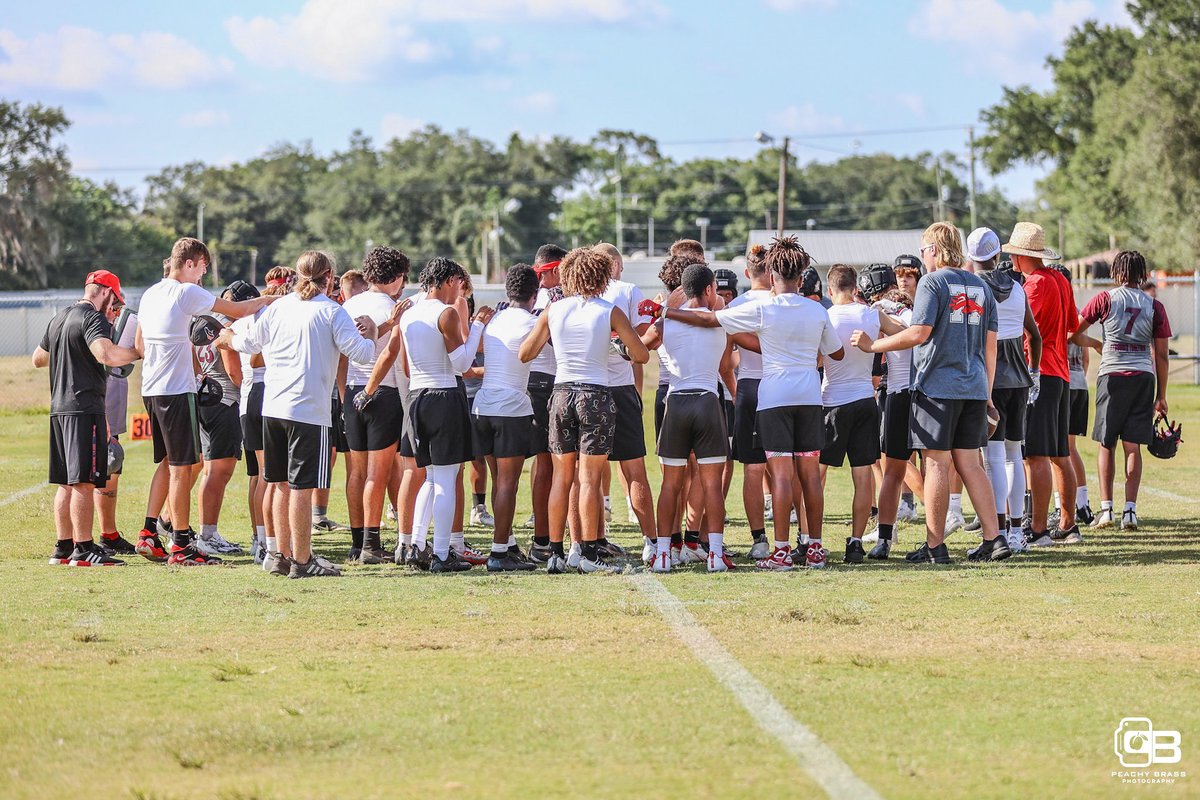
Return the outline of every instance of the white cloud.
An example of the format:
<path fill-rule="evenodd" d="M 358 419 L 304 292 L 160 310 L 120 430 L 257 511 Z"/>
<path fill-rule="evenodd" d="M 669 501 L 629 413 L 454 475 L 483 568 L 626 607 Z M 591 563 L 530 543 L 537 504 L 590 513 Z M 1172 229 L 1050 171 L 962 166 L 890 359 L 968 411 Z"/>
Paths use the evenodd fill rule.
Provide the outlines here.
<path fill-rule="evenodd" d="M 422 120 L 396 113 L 389 113 L 384 116 L 380 125 L 380 134 L 382 141 L 387 142 L 393 139 L 404 139 L 413 132 L 422 128 L 426 125 Z"/>
<path fill-rule="evenodd" d="M 767 7 L 780 12 L 790 12 L 808 8 L 823 9 L 828 9 L 837 6 L 840 0 L 763 0 Z"/>
<path fill-rule="evenodd" d="M 846 131 L 846 124 L 840 115 L 826 115 L 820 112 L 810 103 L 799 105 L 791 105 L 780 111 L 769 115 L 770 124 L 782 134 L 815 134 Z"/>
<path fill-rule="evenodd" d="M 910 115 L 918 119 L 925 118 L 927 114 L 927 108 L 924 100 L 920 95 L 907 93 L 900 93 L 895 96 L 896 102 L 901 106 L 908 111 Z"/>
<path fill-rule="evenodd" d="M 159 89 L 177 90 L 215 83 L 229 78 L 233 73 L 233 65 L 228 59 L 218 58 L 175 34 L 155 32 L 136 34 L 104 34 L 79 26 L 65 26 L 52 33 L 42 33 L 25 40 L 9 30 L 0 30 L 0 87 L 16 86 L 81 91 L 91 91 L 126 84 Z"/>
<path fill-rule="evenodd" d="M 203 109 L 183 114 L 178 121 L 180 126 L 190 128 L 202 128 L 224 126 L 230 124 L 230 116 L 228 112 L 215 109 Z"/>
<path fill-rule="evenodd" d="M 520 98 L 517 102 L 518 109 L 537 114 L 552 114 L 558 109 L 558 101 L 556 95 L 547 91 L 538 91 Z"/>

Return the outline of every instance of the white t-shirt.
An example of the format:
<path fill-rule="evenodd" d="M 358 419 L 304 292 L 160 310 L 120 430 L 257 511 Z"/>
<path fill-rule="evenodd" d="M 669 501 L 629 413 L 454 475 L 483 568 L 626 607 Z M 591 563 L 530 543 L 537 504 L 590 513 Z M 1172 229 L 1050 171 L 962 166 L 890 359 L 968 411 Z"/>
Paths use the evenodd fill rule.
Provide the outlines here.
<path fill-rule="evenodd" d="M 997 341 L 1025 336 L 1024 321 L 1026 302 L 1026 296 L 1022 285 L 1014 281 L 1011 293 L 1005 301 L 997 304 Z"/>
<path fill-rule="evenodd" d="M 639 316 L 637 308 L 644 298 L 643 292 L 634 284 L 618 280 L 612 278 L 602 296 L 602 298 L 623 312 L 636 330 L 638 325 L 651 322 L 651 318 Z M 628 386 L 634 384 L 634 372 L 632 363 L 622 357 L 610 348 L 608 360 L 609 386 Z"/>
<path fill-rule="evenodd" d="M 772 296 L 766 300 L 717 311 L 716 315 L 726 333 L 753 333 L 758 335 L 762 349 L 763 375 L 758 394 L 758 410 L 789 406 L 821 406 L 820 384 L 816 367 L 818 353 L 831 354 L 843 347 L 832 328 L 827 311 L 818 303 L 793 293 Z"/>
<path fill-rule="evenodd" d="M 473 414 L 484 416 L 517 417 L 532 415 L 533 410 L 527 387 L 532 362 L 523 364 L 518 356 L 521 345 L 533 329 L 537 318 L 523 308 L 509 307 L 496 314 L 485 328 L 483 336 L 485 372 L 473 406 Z"/>
<path fill-rule="evenodd" d="M 557 365 L 553 342 L 547 342 L 538 355 L 531 362 L 531 372 L 537 372 L 552 375 L 556 373 Z M 544 288 L 539 288 L 537 294 L 534 307 L 535 311 L 540 310 L 544 312 L 551 304 L 548 290 Z"/>
<path fill-rule="evenodd" d="M 719 369 L 726 343 L 726 332 L 721 328 L 704 328 L 673 320 L 665 320 L 663 324 L 663 335 L 659 350 L 663 353 L 668 375 L 669 393 L 681 391 L 707 391 L 715 394 L 720 378 Z M 686 307 L 679 311 L 690 311 Z"/>
<path fill-rule="evenodd" d="M 456 374 L 451 364 L 443 335 L 438 325 L 440 317 L 450 306 L 436 299 L 426 297 L 408 309 L 400 319 L 399 328 L 403 337 L 406 356 L 409 364 L 409 390 L 428 388 L 451 388 L 457 385 Z"/>
<path fill-rule="evenodd" d="M 887 393 L 892 394 L 908 389 L 911 378 L 912 349 L 885 352 L 887 368 Z M 907 308 L 902 308 L 899 313 L 894 316 L 906 325 L 910 325 L 912 318 L 912 310 Z"/>
<path fill-rule="evenodd" d="M 386 293 L 368 290 L 355 295 L 344 302 L 342 307 L 353 320 L 360 316 L 367 316 L 379 326 L 389 319 L 396 304 Z M 374 365 L 366 366 L 350 362 L 347 367 L 346 386 L 364 386 L 369 382 Z M 390 340 L 392 332 L 390 331 L 376 340 L 375 362 Z M 382 380 L 380 385 L 393 387 L 397 386 L 394 370 L 389 370 Z"/>
<path fill-rule="evenodd" d="M 762 356 L 758 353 L 740 348 L 736 348 L 739 354 L 739 363 L 737 375 L 738 379 L 762 379 Z M 727 307 L 731 309 L 749 303 L 767 300 L 772 296 L 769 289 L 751 289 L 732 300 Z"/>
<path fill-rule="evenodd" d="M 834 305 L 826 311 L 832 326 L 845 352 L 843 359 L 839 361 L 825 359 L 822 386 L 822 406 L 831 408 L 874 397 L 874 389 L 871 375 L 874 355 L 852 346 L 850 342 L 854 330 L 862 330 L 873 339 L 878 338 L 880 327 L 878 310 L 859 303 Z"/>
<path fill-rule="evenodd" d="M 556 348 L 556 384 L 575 382 L 608 386 L 608 355 L 610 347 L 612 305 L 599 297 L 586 298 L 573 296 L 555 302 L 544 312 L 549 316 L 550 338 Z"/>
<path fill-rule="evenodd" d="M 196 393 L 196 382 L 193 368 L 190 329 L 193 316 L 211 312 L 216 298 L 210 292 L 196 284 L 182 283 L 172 278 L 165 278 L 146 290 L 141 299 L 138 315 L 145 349 L 143 365 L 141 395 L 146 396 L 160 396 Z"/>

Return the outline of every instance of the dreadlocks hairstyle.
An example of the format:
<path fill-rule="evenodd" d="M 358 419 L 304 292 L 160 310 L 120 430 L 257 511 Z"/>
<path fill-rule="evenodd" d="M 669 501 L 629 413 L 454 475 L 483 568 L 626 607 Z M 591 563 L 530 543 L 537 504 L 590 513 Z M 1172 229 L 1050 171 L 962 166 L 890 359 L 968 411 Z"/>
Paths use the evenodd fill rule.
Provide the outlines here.
<path fill-rule="evenodd" d="M 694 256 L 690 254 L 679 254 L 669 256 L 664 262 L 659 273 L 659 278 L 669 291 L 673 291 L 681 285 L 683 273 L 687 267 L 694 263 L 703 263 L 702 259 L 698 262 L 694 260 Z"/>
<path fill-rule="evenodd" d="M 505 284 L 507 298 L 510 302 L 523 304 L 529 301 L 537 293 L 539 282 L 536 273 L 530 265 L 521 263 L 511 266 L 507 272 Z"/>
<path fill-rule="evenodd" d="M 403 276 L 406 280 L 410 269 L 410 259 L 401 251 L 392 247 L 382 246 L 371 249 L 366 255 L 363 260 L 362 276 L 368 283 L 376 285 L 385 285 L 393 282 Z"/>
<path fill-rule="evenodd" d="M 936 222 L 928 227 L 922 234 L 922 246 L 935 245 L 937 249 L 936 264 L 939 268 L 961 268 L 964 263 L 961 234 L 954 226 L 946 222 Z"/>
<path fill-rule="evenodd" d="M 704 249 L 700 242 L 693 239 L 680 239 L 672 244 L 669 251 L 669 255 L 673 256 L 678 255 L 683 255 L 691 258 L 690 263 L 706 263 Z"/>
<path fill-rule="evenodd" d="M 202 259 L 211 264 L 211 255 L 206 245 L 198 239 L 190 237 L 184 237 L 179 239 L 174 243 L 169 261 L 169 270 L 176 270 L 182 267 L 187 260 L 198 261 Z"/>
<path fill-rule="evenodd" d="M 596 252 L 590 248 L 577 248 L 567 253 L 558 268 L 565 296 L 598 297 L 603 293 L 610 280 L 611 259 L 605 254 Z"/>
<path fill-rule="evenodd" d="M 765 260 L 766 250 L 765 246 L 759 244 L 751 247 L 747 256 L 746 266 L 749 273 L 754 277 L 758 277 L 762 275 L 766 269 Z"/>
<path fill-rule="evenodd" d="M 266 296 L 282 296 L 291 292 L 297 277 L 294 270 L 285 266 L 274 266 L 265 274 L 266 287 L 262 294 Z"/>
<path fill-rule="evenodd" d="M 302 300 L 309 300 L 325 292 L 326 283 L 334 273 L 335 263 L 331 255 L 320 251 L 306 251 L 296 260 L 295 269 L 297 279 L 294 290 L 299 294 Z"/>
<path fill-rule="evenodd" d="M 1144 256 L 1138 251 L 1122 251 L 1114 258 L 1111 270 L 1111 277 L 1117 285 L 1139 287 L 1147 279 L 1148 269 Z"/>
<path fill-rule="evenodd" d="M 773 238 L 771 244 L 765 251 L 764 262 L 766 267 L 785 281 L 792 282 L 800 280 L 805 270 L 809 268 L 812 262 L 812 258 L 800 244 L 796 236 L 786 236 L 782 238 Z"/>
<path fill-rule="evenodd" d="M 567 250 L 557 245 L 548 243 L 540 246 L 536 252 L 533 265 L 535 267 L 550 263 L 556 261 L 561 261 L 567 254 Z"/>
<path fill-rule="evenodd" d="M 429 260 L 420 274 L 420 289 L 427 292 L 438 288 L 450 280 L 457 278 L 463 279 L 466 284 L 468 280 L 466 271 L 461 265 L 449 258 L 440 255 Z"/>

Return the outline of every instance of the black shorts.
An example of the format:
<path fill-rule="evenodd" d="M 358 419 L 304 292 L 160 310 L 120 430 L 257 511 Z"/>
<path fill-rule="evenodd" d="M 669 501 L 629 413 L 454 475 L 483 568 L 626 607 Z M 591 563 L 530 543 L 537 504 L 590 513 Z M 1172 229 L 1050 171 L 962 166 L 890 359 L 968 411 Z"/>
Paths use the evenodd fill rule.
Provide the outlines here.
<path fill-rule="evenodd" d="M 253 384 L 247 398 L 246 412 L 242 417 L 243 442 L 245 449 L 249 452 L 263 450 L 263 432 L 262 415 L 264 386 L 262 382 Z"/>
<path fill-rule="evenodd" d="M 758 410 L 756 414 L 755 441 L 768 456 L 774 453 L 783 454 L 810 454 L 819 452 L 824 447 L 824 410 L 820 405 L 786 406 Z"/>
<path fill-rule="evenodd" d="M 734 409 L 732 432 L 732 448 L 735 459 L 743 464 L 766 464 L 766 455 L 755 439 L 754 434 L 760 379 L 742 379 L 737 382 L 737 391 Z"/>
<path fill-rule="evenodd" d="M 538 372 L 531 372 L 527 386 L 533 408 L 534 426 L 530 449 L 532 455 L 536 455 L 550 452 L 549 442 L 550 422 L 550 405 L 554 384 L 554 375 Z"/>
<path fill-rule="evenodd" d="M 661 430 L 665 410 L 665 402 L 669 389 L 669 384 L 664 383 L 660 383 L 656 390 L 654 415 L 655 413 L 655 434 L 656 442 Z"/>
<path fill-rule="evenodd" d="M 911 397 L 910 424 L 910 445 L 913 449 L 943 451 L 959 449 L 977 449 L 985 446 L 987 439 L 987 400 L 941 399 L 929 397 L 918 391 L 913 391 Z"/>
<path fill-rule="evenodd" d="M 527 458 L 530 454 L 530 446 L 533 428 L 533 416 L 510 417 L 472 414 L 473 432 L 473 450 L 475 458 L 490 456 L 497 458 Z"/>
<path fill-rule="evenodd" d="M 1068 436 L 1086 436 L 1088 432 L 1088 426 L 1090 407 L 1089 391 L 1085 389 L 1070 389 L 1070 398 Z"/>
<path fill-rule="evenodd" d="M 882 425 L 883 430 L 882 453 L 889 458 L 906 461 L 911 457 L 913 450 L 909 443 L 909 428 L 911 404 L 911 393 L 907 388 L 896 392 L 887 394 L 885 402 Z"/>
<path fill-rule="evenodd" d="M 343 404 L 336 394 L 331 398 L 331 428 L 333 448 L 338 452 L 344 453 L 349 451 L 349 445 L 346 439 L 343 412 Z"/>
<path fill-rule="evenodd" d="M 1154 436 L 1154 407 L 1156 392 L 1156 380 L 1154 374 L 1143 372 L 1130 375 L 1101 375 L 1097 383 L 1097 406 L 1092 438 L 1107 448 L 1114 448 L 1118 439 L 1129 443 L 1149 444 Z"/>
<path fill-rule="evenodd" d="M 106 485 L 108 477 L 108 428 L 105 414 L 54 415 L 50 416 L 50 450 L 48 483 L 60 485 L 91 484 L 101 488 Z"/>
<path fill-rule="evenodd" d="M 725 394 L 722 387 L 721 401 L 725 417 L 728 449 L 730 459 L 732 459 L 732 439 L 734 431 L 735 415 L 734 401 Z"/>
<path fill-rule="evenodd" d="M 642 399 L 633 385 L 610 387 L 616 410 L 616 426 L 609 460 L 618 462 L 644 458 L 646 454 Z"/>
<path fill-rule="evenodd" d="M 220 403 L 214 406 L 203 406 L 199 407 L 201 440 L 204 458 L 210 460 L 241 457 L 242 449 L 242 428 L 237 406 Z"/>
<path fill-rule="evenodd" d="M 166 459 L 170 466 L 192 466 L 200 461 L 201 448 L 196 393 L 143 397 L 150 420 L 153 443 L 153 460 L 156 465 Z"/>
<path fill-rule="evenodd" d="M 269 417 L 264 417 L 264 455 L 262 467 L 262 477 L 269 483 L 287 483 L 293 489 L 329 489 L 332 463 L 331 454 L 331 428 L 324 426 Z"/>
<path fill-rule="evenodd" d="M 1040 379 L 1040 392 L 1036 401 L 1028 411 L 1025 442 L 1025 457 L 1065 457 L 1069 455 L 1068 431 L 1070 418 L 1070 400 L 1067 381 L 1053 376 L 1042 375 Z"/>
<path fill-rule="evenodd" d="M 727 460 L 729 453 L 727 431 L 722 400 L 715 393 L 706 391 L 677 391 L 667 394 L 663 424 L 657 440 L 657 454 L 664 463 L 671 461 L 686 461 L 693 452 L 700 464 Z"/>
<path fill-rule="evenodd" d="M 877 400 L 872 396 L 842 405 L 824 409 L 825 443 L 821 450 L 820 463 L 832 467 L 841 467 L 848 458 L 851 467 L 861 467 L 873 465 L 880 458 L 880 444 L 879 439 L 880 421 Z"/>
<path fill-rule="evenodd" d="M 258 477 L 260 473 L 260 464 L 255 450 L 245 449 L 245 456 L 246 474 L 251 477 Z"/>
<path fill-rule="evenodd" d="M 594 384 L 572 382 L 555 385 L 551 400 L 550 452 L 556 454 L 579 453 L 583 455 L 609 455 L 612 449 L 616 425 L 616 406 L 608 387 Z"/>
<path fill-rule="evenodd" d="M 472 422 L 464 389 L 459 386 L 449 388 L 428 388 L 413 390 L 410 395 L 408 432 L 417 466 L 423 468 L 431 465 L 444 466 L 457 465 L 474 460 L 472 437 Z"/>
<path fill-rule="evenodd" d="M 1025 437 L 1029 388 L 992 389 L 992 402 L 999 414 L 999 421 L 996 429 L 989 441 L 1023 441 Z"/>
<path fill-rule="evenodd" d="M 390 386 L 380 386 L 377 390 L 375 396 L 365 410 L 361 412 L 356 409 L 353 402 L 354 397 L 364 390 L 365 386 L 348 386 L 346 390 L 346 400 L 343 417 L 347 442 L 351 451 L 360 452 L 384 450 L 394 447 L 398 443 L 403 427 L 403 406 L 398 390 Z"/>

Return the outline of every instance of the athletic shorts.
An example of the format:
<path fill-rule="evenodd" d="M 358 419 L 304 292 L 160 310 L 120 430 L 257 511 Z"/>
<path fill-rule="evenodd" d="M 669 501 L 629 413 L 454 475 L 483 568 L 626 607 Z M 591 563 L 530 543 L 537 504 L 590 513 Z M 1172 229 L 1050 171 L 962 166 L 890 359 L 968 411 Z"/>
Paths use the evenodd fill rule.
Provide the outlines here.
<path fill-rule="evenodd" d="M 246 413 L 242 416 L 243 440 L 244 446 L 247 451 L 261 451 L 263 447 L 262 416 L 264 389 L 264 384 L 259 382 L 253 384 L 248 396 L 246 406 Z"/>
<path fill-rule="evenodd" d="M 642 400 L 634 385 L 610 387 L 616 410 L 616 425 L 611 453 L 608 457 L 610 461 L 621 462 L 645 457 L 646 451 Z"/>
<path fill-rule="evenodd" d="M 344 453 L 349 451 L 349 446 L 346 439 L 343 412 L 343 405 L 341 400 L 335 395 L 331 398 L 331 427 L 333 447 L 337 452 Z"/>
<path fill-rule="evenodd" d="M 1052 376 L 1042 375 L 1040 379 L 1040 392 L 1036 401 L 1028 410 L 1025 443 L 1025 457 L 1065 457 L 1069 455 L 1068 433 L 1070 412 L 1069 384 L 1065 380 Z"/>
<path fill-rule="evenodd" d="M 1023 441 L 1025 437 L 1029 388 L 1008 388 L 1002 389 L 994 388 L 992 392 L 992 402 L 999 414 L 999 421 L 996 429 L 989 441 Z"/>
<path fill-rule="evenodd" d="M 813 453 L 821 450 L 825 444 L 824 409 L 818 405 L 776 407 L 758 410 L 756 415 L 755 441 L 766 453 Z"/>
<path fill-rule="evenodd" d="M 264 439 L 264 455 L 262 467 L 262 477 L 269 483 L 287 483 L 291 489 L 329 489 L 332 464 L 331 427 L 269 417 L 264 417 L 263 435 Z"/>
<path fill-rule="evenodd" d="M 884 455 L 892 459 L 906 461 L 911 457 L 913 450 L 909 443 L 909 427 L 911 408 L 911 392 L 907 388 L 887 395 L 882 420 L 883 438 L 881 449 Z"/>
<path fill-rule="evenodd" d="M 497 458 L 528 458 L 533 430 L 533 416 L 509 417 L 471 414 L 473 429 L 473 450 L 475 458 L 490 456 Z"/>
<path fill-rule="evenodd" d="M 410 391 L 409 415 L 410 421 L 408 430 L 417 467 L 458 465 L 474 460 L 471 417 L 464 389 L 460 385 L 450 388 L 427 388 Z"/>
<path fill-rule="evenodd" d="M 1086 436 L 1088 432 L 1088 425 L 1090 409 L 1090 398 L 1088 389 L 1070 389 L 1070 399 L 1068 436 Z"/>
<path fill-rule="evenodd" d="M 255 450 L 245 449 L 245 456 L 246 474 L 251 477 L 258 477 L 261 469 Z"/>
<path fill-rule="evenodd" d="M 1147 371 L 1130 375 L 1113 374 L 1100 376 L 1097 383 L 1097 406 L 1092 438 L 1107 448 L 1114 448 L 1118 439 L 1129 443 L 1149 444 L 1154 438 L 1154 407 L 1156 391 L 1155 376 Z"/>
<path fill-rule="evenodd" d="M 665 410 L 665 402 L 669 389 L 669 384 L 664 383 L 660 383 L 656 390 L 654 415 L 655 413 L 655 434 L 656 442 L 661 430 Z"/>
<path fill-rule="evenodd" d="M 669 466 L 683 466 L 693 452 L 699 463 L 723 462 L 729 457 L 728 437 L 722 400 L 715 393 L 706 391 L 676 391 L 668 394 L 662 427 L 657 440 L 657 454 L 662 462 Z"/>
<path fill-rule="evenodd" d="M 536 455 L 550 452 L 549 442 L 550 422 L 550 407 L 551 397 L 554 387 L 554 376 L 546 373 L 538 372 L 531 372 L 527 386 L 533 408 L 534 426 L 530 449 L 532 455 Z"/>
<path fill-rule="evenodd" d="M 616 426 L 616 406 L 609 387 L 593 384 L 572 382 L 556 384 L 552 393 L 550 409 L 550 452 L 558 455 L 577 452 L 583 455 L 601 455 L 608 456 L 612 449 Z"/>
<path fill-rule="evenodd" d="M 166 459 L 170 466 L 192 466 L 200 461 L 201 448 L 196 393 L 143 397 L 150 420 L 153 443 L 153 460 L 156 465 Z"/>
<path fill-rule="evenodd" d="M 108 428 L 106 414 L 50 415 L 50 449 L 48 483 L 60 485 L 91 484 L 101 488 L 106 485 L 108 477 Z"/>
<path fill-rule="evenodd" d="M 919 391 L 913 391 L 911 397 L 910 424 L 910 445 L 913 449 L 943 451 L 959 449 L 977 449 L 985 446 L 987 439 L 987 400 L 940 399 L 928 397 Z"/>
<path fill-rule="evenodd" d="M 766 464 L 766 454 L 756 442 L 754 434 L 760 379 L 742 379 L 737 382 L 737 391 L 734 408 L 732 431 L 732 448 L 735 459 L 743 464 Z"/>
<path fill-rule="evenodd" d="M 237 406 L 220 403 L 214 406 L 203 406 L 199 408 L 201 440 L 203 455 L 206 460 L 214 460 L 228 458 L 240 458 L 242 451 L 242 428 Z"/>
<path fill-rule="evenodd" d="M 366 387 L 362 386 L 347 386 L 343 417 L 346 439 L 351 451 L 358 452 L 385 450 L 395 446 L 399 441 L 403 428 L 403 405 L 398 391 L 395 387 L 383 386 L 378 388 L 375 397 L 362 413 L 355 408 L 353 400 Z"/>
<path fill-rule="evenodd" d="M 873 396 L 841 405 L 824 409 L 825 443 L 821 450 L 820 463 L 832 467 L 841 467 L 848 458 L 851 467 L 861 467 L 873 465 L 880 458 L 880 447 L 879 436 L 880 424 L 877 400 Z"/>

